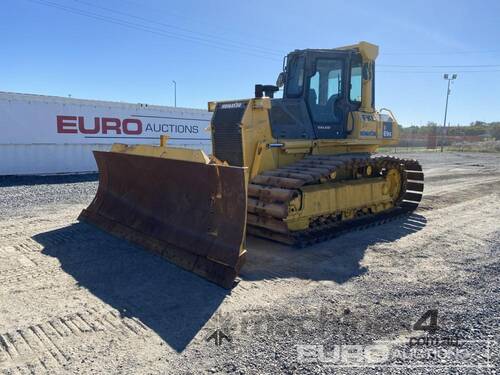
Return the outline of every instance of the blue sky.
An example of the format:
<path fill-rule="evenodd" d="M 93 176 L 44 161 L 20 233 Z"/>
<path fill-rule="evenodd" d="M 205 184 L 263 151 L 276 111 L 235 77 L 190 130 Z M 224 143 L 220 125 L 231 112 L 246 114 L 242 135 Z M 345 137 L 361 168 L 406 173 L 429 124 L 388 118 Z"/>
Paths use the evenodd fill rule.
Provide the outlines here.
<path fill-rule="evenodd" d="M 442 77 L 443 72 L 458 72 L 458 78 L 452 88 L 448 118 L 451 123 L 467 124 L 473 120 L 491 121 L 500 120 L 500 28 L 498 24 L 500 2 L 496 1 L 316 1 L 205 1 L 185 0 L 177 2 L 125 0 L 4 0 L 0 6 L 0 25 L 2 48 L 0 63 L 0 90 L 84 98 L 173 105 L 173 80 L 177 81 L 177 106 L 206 108 L 206 101 L 252 97 L 254 83 L 274 83 L 282 65 L 282 56 L 295 48 L 329 48 L 365 40 L 380 45 L 380 55 L 377 61 L 376 100 L 377 107 L 389 107 L 403 125 L 421 124 L 431 121 L 442 122 L 445 102 L 446 84 Z"/>

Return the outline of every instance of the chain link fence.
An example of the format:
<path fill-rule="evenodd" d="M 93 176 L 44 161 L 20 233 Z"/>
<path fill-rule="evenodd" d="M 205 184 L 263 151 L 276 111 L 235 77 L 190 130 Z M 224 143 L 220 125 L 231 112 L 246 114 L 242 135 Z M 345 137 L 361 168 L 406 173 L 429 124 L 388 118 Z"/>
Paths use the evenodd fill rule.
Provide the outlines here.
<path fill-rule="evenodd" d="M 412 152 L 419 151 L 434 152 L 443 151 L 466 152 L 500 152 L 500 140 L 483 136 L 458 136 L 438 135 L 432 134 L 428 135 L 412 134 L 403 134 L 398 144 L 392 147 L 385 147 L 381 151 L 394 152 Z"/>

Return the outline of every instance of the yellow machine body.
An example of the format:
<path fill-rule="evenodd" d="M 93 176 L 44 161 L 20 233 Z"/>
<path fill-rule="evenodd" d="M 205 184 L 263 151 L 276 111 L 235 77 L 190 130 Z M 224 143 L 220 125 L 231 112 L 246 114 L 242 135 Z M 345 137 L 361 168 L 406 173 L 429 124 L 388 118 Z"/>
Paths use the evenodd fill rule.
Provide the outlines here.
<path fill-rule="evenodd" d="M 303 90 L 302 98 L 285 98 L 280 101 L 256 92 L 256 98 L 208 103 L 208 109 L 214 113 L 211 124 L 213 155 L 209 156 L 202 151 L 168 147 L 166 138 L 162 138 L 160 146 L 115 144 L 110 153 L 97 153 L 96 157 L 101 172 L 99 190 L 93 203 L 81 214 L 81 219 L 91 222 L 112 233 L 143 245 L 177 264 L 225 287 L 230 287 L 244 261 L 246 232 L 290 244 L 307 244 L 330 238 L 335 231 L 360 221 L 364 224 L 378 216 L 384 217 L 396 209 L 413 210 L 418 205 L 423 189 L 423 172 L 418 162 L 374 155 L 378 147 L 397 144 L 399 137 L 399 127 L 393 114 L 388 110 L 376 111 L 374 107 L 374 62 L 378 54 L 378 47 L 365 41 L 356 45 L 330 50 L 311 50 L 295 51 L 289 55 L 284 96 L 292 83 L 294 61 L 302 61 L 303 70 L 298 70 L 309 83 Z M 315 106 L 330 107 L 337 113 L 342 112 L 343 125 L 313 124 Z M 354 79 L 354 68 L 358 71 L 361 97 L 352 102 L 346 91 L 346 80 Z M 329 63 L 328 58 L 345 63 L 342 74 L 322 76 L 320 70 Z M 310 124 L 299 134 L 285 121 L 300 121 Z M 152 158 L 156 160 L 157 168 L 145 173 Z M 183 230 L 192 220 L 198 223 L 195 230 Z M 187 187 L 185 191 L 170 187 L 180 184 Z M 180 240 L 175 240 L 171 232 L 179 231 Z M 331 88 L 338 89 L 337 97 L 330 95 Z M 157 186 L 157 180 L 162 180 L 163 190 Z M 328 138 L 318 138 L 317 134 L 328 134 Z M 177 216 L 164 214 L 171 209 Z M 264 87 L 276 91 L 277 86 Z M 345 70 L 352 66 L 350 76 Z M 200 174 L 196 180 L 190 174 Z M 155 194 L 155 199 L 144 198 Z M 285 135 L 298 134 L 296 138 Z M 309 77 L 304 70 L 311 70 Z M 323 89 L 320 84 L 331 86 Z M 142 225 L 146 220 L 150 226 Z"/>

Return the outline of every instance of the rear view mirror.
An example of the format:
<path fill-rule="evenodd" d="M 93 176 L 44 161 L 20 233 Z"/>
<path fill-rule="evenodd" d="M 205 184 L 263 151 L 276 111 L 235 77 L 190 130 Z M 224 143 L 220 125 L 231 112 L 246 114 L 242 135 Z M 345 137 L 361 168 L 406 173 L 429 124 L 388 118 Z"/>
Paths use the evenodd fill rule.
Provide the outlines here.
<path fill-rule="evenodd" d="M 285 80 L 285 74 L 286 73 L 282 72 L 278 75 L 276 82 L 276 86 L 279 88 L 284 86 Z"/>

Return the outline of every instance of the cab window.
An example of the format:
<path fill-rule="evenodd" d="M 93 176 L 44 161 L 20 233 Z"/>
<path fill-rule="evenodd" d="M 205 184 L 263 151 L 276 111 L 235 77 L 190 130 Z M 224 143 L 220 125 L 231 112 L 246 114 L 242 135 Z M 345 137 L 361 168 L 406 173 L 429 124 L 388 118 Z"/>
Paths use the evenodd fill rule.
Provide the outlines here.
<path fill-rule="evenodd" d="M 337 115 L 338 111 L 336 107 L 338 100 L 342 94 L 343 60 L 337 59 L 318 59 L 316 62 L 316 68 L 314 73 L 309 79 L 309 91 L 307 99 L 312 118 L 315 123 L 337 123 L 341 121 L 341 117 Z"/>
<path fill-rule="evenodd" d="M 303 91 L 304 79 L 304 70 L 305 56 L 296 56 L 298 57 L 293 57 L 289 65 L 289 70 L 287 74 L 286 92 L 288 97 L 296 97 L 301 95 Z"/>
<path fill-rule="evenodd" d="M 350 93 L 349 97 L 351 102 L 361 102 L 362 74 L 362 63 L 361 58 L 357 58 L 352 60 L 351 67 L 351 72 Z"/>

